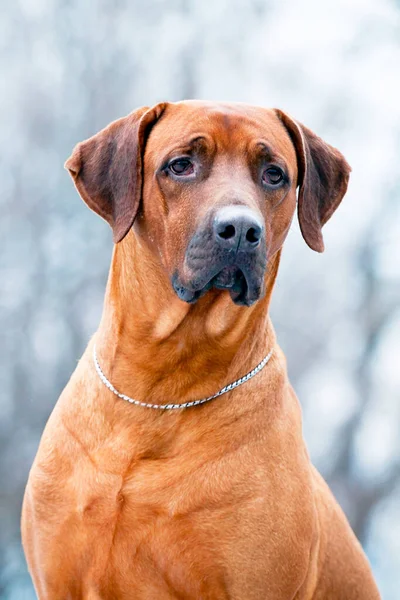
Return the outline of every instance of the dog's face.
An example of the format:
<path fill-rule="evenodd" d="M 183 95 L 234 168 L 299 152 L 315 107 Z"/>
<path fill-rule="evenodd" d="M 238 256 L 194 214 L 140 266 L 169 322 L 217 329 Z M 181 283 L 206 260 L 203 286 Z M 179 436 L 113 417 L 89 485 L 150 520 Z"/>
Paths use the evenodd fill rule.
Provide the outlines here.
<path fill-rule="evenodd" d="M 89 140 L 77 146 L 67 165 L 83 198 L 113 226 L 115 241 L 120 241 L 134 223 L 135 232 L 157 257 L 170 278 L 172 286 L 181 300 L 193 303 L 212 287 L 228 291 L 236 304 L 251 305 L 263 295 L 265 274 L 268 261 L 281 247 L 287 234 L 296 207 L 296 188 L 299 184 L 299 217 L 303 235 L 310 246 L 319 251 L 323 249 L 321 228 L 340 202 L 346 190 L 349 168 L 341 154 L 280 111 L 243 105 L 190 101 L 174 104 L 161 104 L 149 110 L 142 109 L 113 124 Z"/>
<path fill-rule="evenodd" d="M 286 130 L 274 112 L 240 105 L 223 105 L 192 102 L 168 106 L 159 122 L 152 130 L 146 145 L 144 168 L 143 208 L 137 221 L 138 232 L 148 239 L 153 240 L 178 296 L 188 302 L 194 302 L 212 287 L 229 290 L 234 303 L 249 305 L 259 299 L 264 290 L 264 276 L 268 259 L 281 246 L 289 227 L 296 205 L 297 162 L 294 147 Z"/>

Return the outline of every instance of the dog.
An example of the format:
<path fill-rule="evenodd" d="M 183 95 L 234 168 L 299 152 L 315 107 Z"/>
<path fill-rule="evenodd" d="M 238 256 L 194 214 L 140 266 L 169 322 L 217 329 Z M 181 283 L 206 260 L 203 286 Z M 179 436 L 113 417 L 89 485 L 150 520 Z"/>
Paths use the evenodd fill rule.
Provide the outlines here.
<path fill-rule="evenodd" d="M 318 253 L 325 249 L 321 229 L 337 208 L 347 190 L 350 168 L 342 154 L 281 110 L 226 103 L 183 101 L 138 109 L 77 146 L 65 164 L 82 199 L 111 226 L 115 243 L 100 326 L 58 401 L 47 424 L 27 483 L 22 512 L 22 539 L 28 565 L 40 600 L 94 599 L 170 600 L 374 600 L 380 597 L 366 557 L 328 487 L 312 465 L 302 437 L 301 408 L 288 379 L 284 355 L 277 344 L 268 311 L 282 248 L 296 209 L 305 242 Z"/>

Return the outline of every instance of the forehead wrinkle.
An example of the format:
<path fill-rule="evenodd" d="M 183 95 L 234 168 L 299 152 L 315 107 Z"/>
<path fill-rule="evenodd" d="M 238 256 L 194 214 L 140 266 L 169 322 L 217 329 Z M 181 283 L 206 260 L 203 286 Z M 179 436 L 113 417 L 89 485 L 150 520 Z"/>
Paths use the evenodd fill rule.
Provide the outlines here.
<path fill-rule="evenodd" d="M 272 160 L 277 156 L 273 149 L 266 142 L 259 140 L 261 141 L 257 141 L 255 145 L 255 149 L 260 156 L 263 156 L 269 160 Z"/>
<path fill-rule="evenodd" d="M 248 152 L 250 145 L 262 140 L 274 155 L 274 158 L 283 160 L 292 171 L 291 164 L 296 158 L 293 146 L 287 132 L 271 109 L 241 105 L 229 105 L 196 101 L 172 104 L 150 135 L 149 153 L 157 164 L 160 157 L 153 154 L 153 140 L 158 148 L 163 148 L 163 155 L 185 146 L 185 138 L 191 142 L 197 137 L 203 137 L 214 145 L 213 150 L 233 155 L 241 155 Z M 270 140 L 274 142 L 272 147 Z"/>
<path fill-rule="evenodd" d="M 180 140 L 178 144 L 168 149 L 168 153 L 179 151 L 191 150 L 195 148 L 195 146 L 213 146 L 214 144 L 210 137 L 203 134 L 198 135 L 194 134 L 188 141 Z"/>
<path fill-rule="evenodd" d="M 205 150 L 207 153 L 212 154 L 215 149 L 215 143 L 211 136 L 196 133 L 187 141 L 180 139 L 178 141 L 174 140 L 170 140 L 170 145 L 164 143 L 162 152 L 148 145 L 146 149 L 145 160 L 150 160 L 156 169 L 161 168 L 165 165 L 166 161 L 176 158 L 183 154 L 191 154 L 192 151 L 195 154 L 197 150 L 201 152 Z"/>
<path fill-rule="evenodd" d="M 287 167 L 287 162 L 281 153 L 277 152 L 271 145 L 259 139 L 250 150 L 256 153 L 258 157 L 265 158 L 269 162 L 274 162 L 281 166 L 285 168 Z"/>
<path fill-rule="evenodd" d="M 171 135 L 178 136 L 180 140 L 187 136 L 201 136 L 207 139 L 211 138 L 214 144 L 220 149 L 228 149 L 232 144 L 236 145 L 250 135 L 252 127 L 255 133 L 253 137 L 260 134 L 260 124 L 250 116 L 228 107 L 211 105 L 199 106 L 197 104 L 193 106 L 185 106 L 185 110 L 172 112 L 166 116 L 164 121 L 165 127 L 169 129 L 163 134 L 165 148 L 165 138 L 171 142 Z M 163 128 L 161 122 L 159 129 L 160 133 Z M 191 125 L 196 127 L 190 131 Z"/>
<path fill-rule="evenodd" d="M 239 154 L 253 150 L 255 145 L 260 144 L 265 148 L 265 155 L 269 154 L 270 160 L 277 160 L 281 162 L 286 163 L 285 155 L 287 154 L 285 141 L 280 139 L 280 128 L 276 131 L 276 125 L 268 113 L 254 116 L 247 113 L 236 112 L 228 108 L 226 112 L 222 107 L 219 111 L 210 107 L 206 113 L 206 119 L 212 128 L 212 135 L 219 150 L 223 150 L 231 153 L 234 151 Z M 271 144 L 270 140 L 266 141 L 264 136 L 267 136 L 278 143 L 278 148 Z"/>

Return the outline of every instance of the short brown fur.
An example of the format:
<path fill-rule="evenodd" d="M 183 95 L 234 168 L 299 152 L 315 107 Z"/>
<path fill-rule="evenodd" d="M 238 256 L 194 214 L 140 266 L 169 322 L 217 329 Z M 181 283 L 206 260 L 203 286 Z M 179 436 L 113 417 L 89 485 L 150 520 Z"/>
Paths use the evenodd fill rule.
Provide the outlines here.
<path fill-rule="evenodd" d="M 84 200 L 112 225 L 115 244 L 101 323 L 49 419 L 27 484 L 22 517 L 23 545 L 39 600 L 84 599 L 321 600 L 374 600 L 380 598 L 367 561 L 339 506 L 310 462 L 302 437 L 300 406 L 288 380 L 285 359 L 276 342 L 268 311 L 283 244 L 296 206 L 296 187 L 299 183 L 299 217 L 304 237 L 313 249 L 323 250 L 321 229 L 346 192 L 349 168 L 341 154 L 282 112 L 241 105 L 186 102 L 138 110 L 77 147 L 66 164 Z M 212 206 L 222 204 L 228 200 L 245 204 L 260 212 L 266 224 L 267 266 L 264 297 L 250 307 L 235 306 L 227 291 L 210 290 L 193 306 L 180 301 L 171 287 L 171 277 L 178 268 L 186 280 L 190 277 L 183 266 L 186 243 Z M 147 402 L 183 402 L 208 396 L 253 368 L 272 347 L 275 353 L 266 368 L 243 386 L 210 403 L 182 411 L 163 412 L 133 406 L 115 397 L 99 380 L 91 360 L 94 341 L 103 370 L 119 391 Z M 162 169 L 165 157 L 174 152 L 178 140 L 190 140 L 197 135 L 205 138 L 193 142 L 204 166 L 201 181 L 187 187 L 175 185 Z M 284 164 L 291 182 L 279 191 L 265 193 L 257 184 L 253 140 L 264 141 Z"/>

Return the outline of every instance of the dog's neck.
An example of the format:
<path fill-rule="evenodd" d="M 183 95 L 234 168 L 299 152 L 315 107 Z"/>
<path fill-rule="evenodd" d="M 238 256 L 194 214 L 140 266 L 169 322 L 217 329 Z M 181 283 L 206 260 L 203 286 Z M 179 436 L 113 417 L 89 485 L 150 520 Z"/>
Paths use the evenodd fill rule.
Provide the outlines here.
<path fill-rule="evenodd" d="M 160 399 L 175 402 L 194 400 L 215 392 L 229 381 L 241 376 L 254 367 L 275 344 L 275 337 L 268 315 L 268 307 L 279 264 L 280 253 L 275 254 L 268 267 L 265 296 L 250 308 L 234 305 L 228 292 L 210 291 L 194 305 L 186 304 L 176 297 L 166 273 L 150 250 L 131 232 L 114 249 L 103 314 L 96 341 L 100 361 L 113 384 L 124 393 L 143 401 L 158 403 Z"/>

